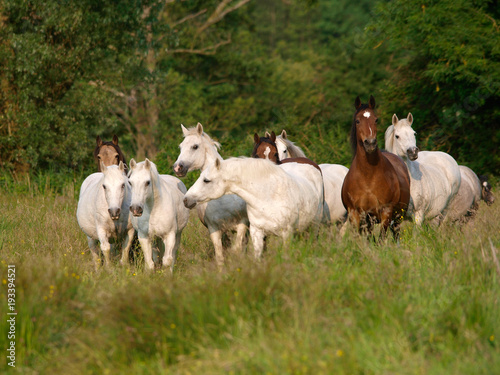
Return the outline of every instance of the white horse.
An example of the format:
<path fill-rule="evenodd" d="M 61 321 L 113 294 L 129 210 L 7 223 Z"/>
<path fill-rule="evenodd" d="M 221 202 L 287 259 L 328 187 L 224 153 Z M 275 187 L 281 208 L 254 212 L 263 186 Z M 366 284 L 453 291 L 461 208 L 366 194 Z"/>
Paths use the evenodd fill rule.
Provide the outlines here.
<path fill-rule="evenodd" d="M 216 257 L 216 261 L 219 266 L 223 265 L 224 261 L 222 239 L 223 232 L 230 231 L 236 231 L 236 237 L 233 242 L 232 251 L 239 252 L 245 247 L 246 235 L 249 224 L 246 205 L 245 201 L 236 195 L 232 195 L 224 195 L 218 199 L 203 203 L 197 205 L 197 212 L 200 220 L 208 229 L 214 246 Z M 174 165 L 174 171 L 178 177 L 183 177 L 189 172 L 195 170 L 201 170 L 203 171 L 217 160 L 223 160 L 217 150 L 220 148 L 220 144 L 211 139 L 203 130 L 203 127 L 199 122 L 196 127 L 188 129 L 181 125 L 184 137 L 183 141 L 180 145 L 180 153 Z"/>
<path fill-rule="evenodd" d="M 459 190 L 456 196 L 449 205 L 448 216 L 450 219 L 455 221 L 463 219 L 468 216 L 474 215 L 478 208 L 480 200 L 483 199 L 489 206 L 495 201 L 489 184 L 485 178 L 480 179 L 473 170 L 466 166 L 460 164 L 461 182 Z"/>
<path fill-rule="evenodd" d="M 412 128 L 413 117 L 410 112 L 406 119 L 399 120 L 395 113 L 392 117 L 392 124 L 385 132 L 385 146 L 387 150 L 403 158 L 408 168 L 410 176 L 410 190 L 411 200 L 408 215 L 413 216 L 416 223 L 420 225 L 426 220 L 432 220 L 439 225 L 447 213 L 449 205 L 456 195 L 460 186 L 461 177 L 457 162 L 447 153 L 436 151 L 420 151 L 416 146 L 415 132 Z"/>
<path fill-rule="evenodd" d="M 99 250 L 97 248 L 97 241 L 99 241 L 101 250 L 104 256 L 106 266 L 110 265 L 111 238 L 122 241 L 121 264 L 128 264 L 129 250 L 132 244 L 134 233 L 134 229 L 131 223 L 129 208 L 131 199 L 130 185 L 124 172 L 124 163 L 107 167 L 101 162 L 100 168 L 103 172 L 95 173 L 87 177 L 82 184 L 76 213 L 78 224 L 87 237 L 89 247 L 96 267 L 100 264 Z"/>
<path fill-rule="evenodd" d="M 216 199 L 226 194 L 236 194 L 246 201 L 252 241 L 256 259 L 260 258 L 264 247 L 264 239 L 267 234 L 281 236 L 286 242 L 295 231 L 302 231 L 311 225 L 321 222 L 323 211 L 323 182 L 320 170 L 309 164 L 290 163 L 277 165 L 266 159 L 244 158 L 231 158 L 224 161 L 216 159 L 214 164 L 204 170 L 199 178 L 186 194 L 184 200 L 186 207 L 193 208 L 197 203 L 201 203 Z"/>
<path fill-rule="evenodd" d="M 184 184 L 174 176 L 159 174 L 154 163 L 147 159 L 143 162 L 137 163 L 131 158 L 129 165 L 129 179 L 132 190 L 130 209 L 133 215 L 132 224 L 137 231 L 140 244 L 143 251 L 146 266 L 148 270 L 154 270 L 153 251 L 153 243 L 156 239 L 160 239 L 157 243 L 160 253 L 164 251 L 162 262 L 164 267 L 169 266 L 172 272 L 175 264 L 177 250 L 180 244 L 182 230 L 187 225 L 189 217 L 189 210 L 184 207 L 183 202 L 184 194 L 187 190 Z"/>
<path fill-rule="evenodd" d="M 324 222 L 329 223 L 343 223 L 347 217 L 347 212 L 342 202 L 341 196 L 341 192 L 344 179 L 348 172 L 348 168 L 342 165 L 336 164 L 319 164 L 323 174 L 325 197 L 325 203 Z M 306 157 L 302 149 L 288 139 L 286 131 L 283 129 L 281 134 L 276 137 L 276 145 L 278 149 L 279 160 L 283 160 L 289 158 L 302 157 Z"/>

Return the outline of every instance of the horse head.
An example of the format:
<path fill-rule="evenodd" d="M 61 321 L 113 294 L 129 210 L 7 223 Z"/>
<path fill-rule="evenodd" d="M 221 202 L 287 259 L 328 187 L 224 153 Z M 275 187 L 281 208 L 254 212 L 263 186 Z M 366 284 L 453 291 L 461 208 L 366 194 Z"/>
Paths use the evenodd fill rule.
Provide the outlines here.
<path fill-rule="evenodd" d="M 220 147 L 219 143 L 213 140 L 203 131 L 203 127 L 201 123 L 198 123 L 196 127 L 188 129 L 182 125 L 181 126 L 183 132 L 184 138 L 183 142 L 179 145 L 180 153 L 176 161 L 173 166 L 173 170 L 178 177 L 184 177 L 189 172 L 195 170 L 202 169 L 213 160 L 212 159 L 220 157 L 217 151 Z"/>
<path fill-rule="evenodd" d="M 113 165 L 106 167 L 101 160 L 100 165 L 103 174 L 102 185 L 108 207 L 109 214 L 112 220 L 119 220 L 123 201 L 128 190 L 128 182 L 124 170 L 125 170 L 123 162 L 120 161 L 118 166 Z"/>
<path fill-rule="evenodd" d="M 147 157 L 144 162 L 136 163 L 134 159 L 130 159 L 130 171 L 128 175 L 130 184 L 132 189 L 130 210 L 134 216 L 138 217 L 142 216 L 146 202 L 154 197 L 155 191 L 154 186 L 158 184 L 158 173 L 155 165 Z"/>
<path fill-rule="evenodd" d="M 184 202 L 185 207 L 191 209 L 195 207 L 197 203 L 203 203 L 220 197 L 225 194 L 227 181 L 224 177 L 224 162 L 217 158 L 214 163 L 208 167 L 203 171 L 198 179 L 188 191 L 185 195 Z"/>
<path fill-rule="evenodd" d="M 118 164 L 123 161 L 125 169 L 124 170 L 126 174 L 127 169 L 124 156 L 118 144 L 118 137 L 114 134 L 112 141 L 102 141 L 99 135 L 96 138 L 96 147 L 94 151 L 94 158 L 97 163 L 99 172 L 103 172 L 103 169 L 101 167 L 101 161 L 105 167 L 113 165 L 120 165 Z"/>
<path fill-rule="evenodd" d="M 370 96 L 369 104 L 362 104 L 359 95 L 355 101 L 355 105 L 356 111 L 354 115 L 352 128 L 351 129 L 351 144 L 354 155 L 356 152 L 358 144 L 359 145 L 364 148 L 365 152 L 369 154 L 376 152 L 378 148 L 377 145 L 377 125 L 378 119 L 374 112 L 375 104 L 375 100 L 373 96 Z"/>
<path fill-rule="evenodd" d="M 413 161 L 417 159 L 419 150 L 416 144 L 416 132 L 412 129 L 413 117 L 411 113 L 409 113 L 406 119 L 399 120 L 396 114 L 393 115 L 392 121 L 392 125 L 387 128 L 385 135 L 385 144 L 387 150 L 403 158 L 407 158 Z"/>
<path fill-rule="evenodd" d="M 267 159 L 279 165 L 280 161 L 278 152 L 278 148 L 276 144 L 276 136 L 273 130 L 269 137 L 259 137 L 257 133 L 254 134 L 254 146 L 252 154 L 252 158 L 258 158 Z"/>

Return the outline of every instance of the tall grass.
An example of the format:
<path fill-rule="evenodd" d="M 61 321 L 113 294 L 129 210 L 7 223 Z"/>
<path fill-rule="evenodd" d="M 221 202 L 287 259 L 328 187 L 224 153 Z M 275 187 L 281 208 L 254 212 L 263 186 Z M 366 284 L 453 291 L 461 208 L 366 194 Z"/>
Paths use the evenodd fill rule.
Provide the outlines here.
<path fill-rule="evenodd" d="M 251 248 L 244 254 L 228 254 L 225 268 L 219 272 L 215 264 L 212 245 L 206 230 L 193 214 L 183 236 L 175 273 L 164 272 L 146 273 L 140 255 L 129 268 L 94 269 L 84 236 L 76 222 L 76 200 L 71 187 L 63 193 L 3 191 L 0 195 L 0 275 L 4 281 L 8 264 L 16 265 L 16 369 L 8 368 L 4 354 L 0 366 L 11 373 L 36 374 L 332 374 L 491 374 L 500 368 L 500 305 L 500 279 L 491 248 L 500 248 L 500 205 L 487 206 L 483 204 L 474 220 L 463 226 L 419 227 L 405 222 L 399 244 L 390 241 L 378 243 L 351 234 L 339 239 L 337 228 L 322 228 L 318 237 L 307 233 L 293 239 L 288 250 L 272 237 L 261 262 L 253 260 Z M 0 349 L 8 348 L 6 287 L 5 283 L 0 290 Z"/>

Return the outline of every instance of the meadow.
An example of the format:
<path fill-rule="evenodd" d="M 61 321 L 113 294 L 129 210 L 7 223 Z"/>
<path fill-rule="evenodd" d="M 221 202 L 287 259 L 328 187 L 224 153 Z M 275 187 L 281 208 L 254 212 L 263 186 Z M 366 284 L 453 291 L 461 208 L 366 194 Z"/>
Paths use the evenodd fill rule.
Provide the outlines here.
<path fill-rule="evenodd" d="M 0 275 L 2 280 L 0 311 L 0 345 L 3 353 L 0 368 L 14 374 L 228 374 L 495 374 L 500 368 L 500 266 L 498 262 L 500 243 L 500 203 L 488 207 L 482 202 L 477 216 L 464 226 L 449 224 L 436 228 L 404 222 L 399 243 L 388 240 L 381 243 L 349 233 L 343 238 L 338 237 L 338 228 L 322 228 L 318 236 L 307 233 L 295 237 L 287 250 L 272 237 L 260 263 L 253 259 L 251 244 L 245 254 L 226 254 L 226 266 L 220 271 L 216 268 L 211 240 L 193 212 L 184 232 L 174 275 L 167 271 L 145 272 L 140 253 L 129 267 L 94 268 L 85 237 L 76 221 L 77 185 L 69 183 L 59 193 L 32 184 L 22 192 L 4 188 L 0 193 Z M 7 315 L 7 272 L 9 264 L 16 267 L 16 368 L 8 367 L 5 348 L 9 345 Z"/>

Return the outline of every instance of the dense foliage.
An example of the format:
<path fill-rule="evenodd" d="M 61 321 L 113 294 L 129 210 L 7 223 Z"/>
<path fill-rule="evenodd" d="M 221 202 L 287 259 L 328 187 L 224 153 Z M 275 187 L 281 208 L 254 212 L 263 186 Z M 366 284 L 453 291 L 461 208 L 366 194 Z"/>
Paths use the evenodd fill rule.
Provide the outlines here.
<path fill-rule="evenodd" d="M 395 111 L 400 117 L 413 112 L 422 148 L 445 150 L 480 173 L 500 174 L 498 140 L 499 52 L 498 8 L 495 1 L 455 2 L 382 2 L 335 0 L 264 0 L 126 1 L 96 3 L 92 1 L 9 1 L 0 4 L 0 169 L 15 176 L 25 171 L 92 171 L 95 167 L 91 158 L 95 137 L 109 138 L 116 133 L 127 157 L 152 157 L 166 173 L 177 156 L 177 146 L 181 140 L 180 123 L 190 127 L 201 121 L 207 131 L 221 142 L 223 156 L 250 154 L 253 132 L 284 129 L 316 161 L 350 164 L 350 153 L 347 141 L 355 96 L 375 95 L 382 118 L 380 136 Z"/>

